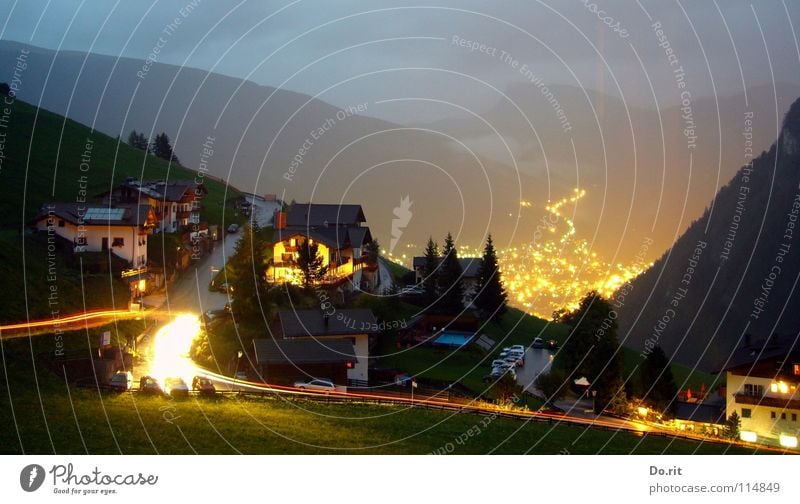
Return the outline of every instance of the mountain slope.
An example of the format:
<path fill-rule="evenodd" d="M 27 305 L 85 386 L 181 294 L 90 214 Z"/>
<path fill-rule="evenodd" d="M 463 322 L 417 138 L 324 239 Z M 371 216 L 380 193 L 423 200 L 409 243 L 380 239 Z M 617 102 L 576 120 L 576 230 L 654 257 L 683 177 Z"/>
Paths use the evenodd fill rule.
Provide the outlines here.
<path fill-rule="evenodd" d="M 713 212 L 706 211 L 650 269 L 633 281 L 633 290 L 620 300 L 619 319 L 625 344 L 640 349 L 647 349 L 658 343 L 679 363 L 709 369 L 720 368 L 747 332 L 758 338 L 768 336 L 774 332 L 793 339 L 800 327 L 800 311 L 795 308 L 800 302 L 796 284 L 800 276 L 800 124 L 800 99 L 791 106 L 785 117 L 779 138 L 771 148 L 740 169 L 734 178 L 719 191 L 713 203 Z"/>

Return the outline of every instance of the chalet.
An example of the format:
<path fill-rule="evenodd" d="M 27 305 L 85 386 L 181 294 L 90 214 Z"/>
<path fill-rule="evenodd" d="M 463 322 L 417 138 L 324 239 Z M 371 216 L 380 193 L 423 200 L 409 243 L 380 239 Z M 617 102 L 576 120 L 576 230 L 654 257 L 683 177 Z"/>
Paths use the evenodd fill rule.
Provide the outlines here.
<path fill-rule="evenodd" d="M 178 232 L 187 227 L 200 224 L 200 202 L 207 193 L 205 186 L 201 183 L 197 183 L 191 180 L 176 180 L 140 181 L 129 177 L 125 182 L 111 191 L 100 195 L 107 204 L 148 204 L 154 209 L 158 224 L 154 231 L 172 233 Z"/>
<path fill-rule="evenodd" d="M 132 268 L 144 268 L 147 264 L 147 244 L 148 236 L 158 224 L 153 208 L 146 204 L 117 205 L 113 206 L 70 203 L 51 203 L 43 206 L 40 212 L 34 220 L 34 225 L 38 231 L 53 233 L 72 243 L 74 252 L 95 252 L 108 251 L 129 262 Z"/>
<path fill-rule="evenodd" d="M 351 384 L 366 385 L 368 381 L 368 364 L 370 344 L 370 337 L 378 332 L 377 318 L 369 309 L 331 309 L 329 313 L 316 309 L 280 311 L 272 328 L 272 338 L 256 339 L 254 345 L 256 363 L 267 383 L 288 384 L 311 377 L 328 378 L 339 384 Z"/>
<path fill-rule="evenodd" d="M 366 222 L 361 206 L 354 204 L 295 204 L 290 209 L 288 213 L 276 212 L 274 223 L 275 227 L 272 242 L 272 260 L 267 271 L 267 278 L 273 282 L 283 282 L 300 283 L 302 275 L 297 265 L 299 246 L 307 240 L 318 245 L 318 252 L 327 270 L 327 275 L 323 282 L 327 284 L 336 283 L 351 277 L 363 264 L 365 247 L 372 239 L 369 228 L 363 224 Z"/>
<path fill-rule="evenodd" d="M 479 275 L 480 267 L 482 263 L 482 258 L 466 257 L 468 258 L 459 258 L 459 262 L 462 270 L 461 280 L 464 293 L 464 299 L 465 305 L 471 303 L 478 289 Z M 424 280 L 424 275 L 426 260 L 425 256 L 415 256 L 412 261 L 412 266 L 415 273 L 415 283 L 420 286 Z"/>
<path fill-rule="evenodd" d="M 741 419 L 741 438 L 746 441 L 776 444 L 790 448 L 797 448 L 797 437 L 800 427 L 800 390 L 800 347 L 793 338 L 783 338 L 773 335 L 769 340 L 752 343 L 748 335 L 743 346 L 735 350 L 723 371 L 726 373 L 726 414 L 729 418 L 735 411 Z"/>

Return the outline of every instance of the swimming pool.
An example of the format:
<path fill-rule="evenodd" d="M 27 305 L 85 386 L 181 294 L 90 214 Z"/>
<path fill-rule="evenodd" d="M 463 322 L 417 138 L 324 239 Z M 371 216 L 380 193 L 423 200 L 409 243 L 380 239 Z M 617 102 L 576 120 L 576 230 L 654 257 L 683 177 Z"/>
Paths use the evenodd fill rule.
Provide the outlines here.
<path fill-rule="evenodd" d="M 456 331 L 443 331 L 439 336 L 434 339 L 432 343 L 437 346 L 444 346 L 453 348 L 457 348 L 467 345 L 473 338 L 475 333 Z"/>

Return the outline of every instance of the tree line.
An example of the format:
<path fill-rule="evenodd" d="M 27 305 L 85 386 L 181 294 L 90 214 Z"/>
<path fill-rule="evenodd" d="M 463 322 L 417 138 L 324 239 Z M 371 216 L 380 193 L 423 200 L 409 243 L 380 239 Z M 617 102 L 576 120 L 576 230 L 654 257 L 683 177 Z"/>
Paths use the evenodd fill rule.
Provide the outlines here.
<path fill-rule="evenodd" d="M 435 312 L 451 315 L 457 315 L 464 311 L 465 292 L 463 282 L 463 271 L 458 256 L 458 251 L 451 233 L 447 233 L 441 252 L 438 244 L 430 236 L 425 248 L 422 287 L 426 303 Z M 491 235 L 488 235 L 481 260 L 475 294 L 472 302 L 484 318 L 497 322 L 507 310 L 507 295 L 501 280 L 501 273 Z"/>
<path fill-rule="evenodd" d="M 129 135 L 128 140 L 128 144 L 133 147 L 144 151 L 148 153 L 176 164 L 180 164 L 179 158 L 175 154 L 171 145 L 171 142 L 167 134 L 163 132 L 156 135 L 152 141 L 147 138 L 144 133 L 138 132 L 134 129 Z"/>

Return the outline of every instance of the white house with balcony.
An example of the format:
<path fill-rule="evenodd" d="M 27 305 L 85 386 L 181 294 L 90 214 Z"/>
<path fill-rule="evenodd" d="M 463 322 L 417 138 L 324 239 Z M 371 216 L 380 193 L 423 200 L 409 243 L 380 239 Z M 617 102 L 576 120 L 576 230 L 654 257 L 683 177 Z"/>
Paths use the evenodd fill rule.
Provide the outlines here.
<path fill-rule="evenodd" d="M 785 337 L 785 341 L 774 334 L 769 340 L 752 343 L 748 335 L 745 344 L 734 352 L 727 367 L 723 370 L 726 374 L 726 414 L 729 418 L 735 411 L 741 420 L 741 440 L 779 445 L 788 448 L 797 448 L 800 431 L 800 350 L 794 343 L 794 337 Z"/>
<path fill-rule="evenodd" d="M 132 268 L 144 268 L 147 264 L 147 240 L 158 222 L 152 207 L 146 204 L 138 205 L 115 205 L 64 203 L 48 203 L 43 206 L 33 223 L 37 230 L 58 236 L 72 243 L 73 252 L 97 252 L 108 251 L 129 262 Z"/>

